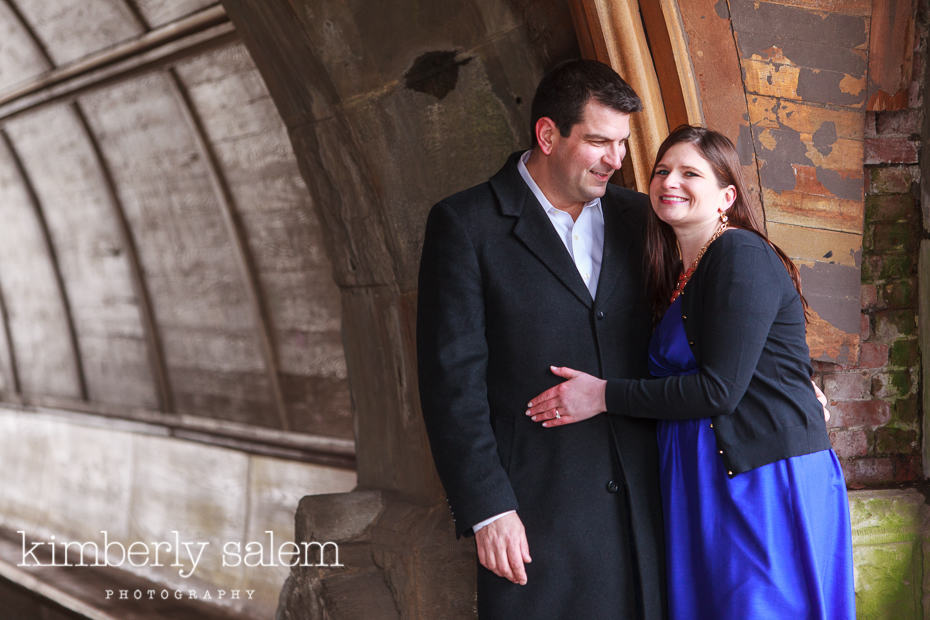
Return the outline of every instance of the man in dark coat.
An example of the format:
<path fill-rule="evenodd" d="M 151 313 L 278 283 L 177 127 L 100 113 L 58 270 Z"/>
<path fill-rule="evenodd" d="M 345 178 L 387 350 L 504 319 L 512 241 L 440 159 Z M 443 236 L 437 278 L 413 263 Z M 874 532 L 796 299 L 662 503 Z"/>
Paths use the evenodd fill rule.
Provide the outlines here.
<path fill-rule="evenodd" d="M 574 61 L 560 65 L 541 80 L 532 104 L 533 149 L 513 155 L 492 180 L 437 203 L 429 214 L 420 269 L 417 337 L 421 402 L 435 462 L 453 513 L 458 535 L 474 533 L 479 561 L 478 607 L 481 618 L 662 618 L 665 613 L 661 507 L 654 423 L 634 418 L 602 415 L 559 429 L 543 429 L 524 415 L 528 399 L 560 381 L 549 370 L 550 365 L 573 367 L 601 377 L 642 377 L 650 328 L 642 277 L 642 229 L 648 202 L 644 195 L 607 184 L 626 153 L 630 115 L 642 108 L 638 96 L 610 67 L 593 61 Z"/>

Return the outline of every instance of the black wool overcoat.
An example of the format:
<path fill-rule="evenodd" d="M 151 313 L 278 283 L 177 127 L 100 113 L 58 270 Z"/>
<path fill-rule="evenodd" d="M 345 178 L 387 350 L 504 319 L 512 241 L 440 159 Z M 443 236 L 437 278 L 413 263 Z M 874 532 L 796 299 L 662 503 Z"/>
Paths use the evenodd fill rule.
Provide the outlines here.
<path fill-rule="evenodd" d="M 514 508 L 525 525 L 532 562 L 527 565 L 527 586 L 515 585 L 478 566 L 478 605 L 481 618 L 531 619 L 664 618 L 664 558 L 655 425 L 653 421 L 604 415 L 560 428 L 546 429 L 524 416 L 527 400 L 562 380 L 549 372 L 549 365 L 568 366 L 602 377 L 640 377 L 644 374 L 650 324 L 644 290 L 642 259 L 643 222 L 648 203 L 644 195 L 611 185 L 602 199 L 605 227 L 603 262 L 596 296 L 593 300 L 571 258 L 541 206 L 518 173 L 516 153 L 491 180 L 435 204 L 429 215 L 420 267 L 417 340 L 421 402 L 435 463 L 447 494 L 458 534 L 469 534 L 474 523 Z"/>

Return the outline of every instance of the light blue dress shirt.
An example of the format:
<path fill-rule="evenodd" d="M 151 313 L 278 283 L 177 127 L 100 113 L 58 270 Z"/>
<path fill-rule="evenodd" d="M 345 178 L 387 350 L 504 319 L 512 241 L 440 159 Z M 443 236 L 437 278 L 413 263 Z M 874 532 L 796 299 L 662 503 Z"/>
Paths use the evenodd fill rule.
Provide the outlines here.
<path fill-rule="evenodd" d="M 593 299 L 596 294 L 603 254 L 604 236 L 604 218 L 600 198 L 596 198 L 585 204 L 577 220 L 573 221 L 571 215 L 554 207 L 533 179 L 526 167 L 531 151 L 527 151 L 521 157 L 517 165 L 519 173 L 543 208 L 574 262 Z"/>

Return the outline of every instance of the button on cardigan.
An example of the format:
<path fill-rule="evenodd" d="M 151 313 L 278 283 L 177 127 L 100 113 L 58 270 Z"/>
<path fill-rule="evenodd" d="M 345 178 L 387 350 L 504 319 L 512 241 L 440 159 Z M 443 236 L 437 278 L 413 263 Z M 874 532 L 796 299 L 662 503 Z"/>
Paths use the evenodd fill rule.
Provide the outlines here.
<path fill-rule="evenodd" d="M 724 233 L 708 249 L 683 293 L 682 312 L 686 333 L 700 371 L 696 374 L 648 379 L 608 379 L 606 391 L 607 411 L 612 414 L 657 419 L 711 418 L 721 459 L 730 477 L 777 460 L 831 448 L 821 408 L 810 381 L 811 370 L 802 303 L 789 274 L 773 249 L 759 236 L 748 230 L 732 229 Z"/>

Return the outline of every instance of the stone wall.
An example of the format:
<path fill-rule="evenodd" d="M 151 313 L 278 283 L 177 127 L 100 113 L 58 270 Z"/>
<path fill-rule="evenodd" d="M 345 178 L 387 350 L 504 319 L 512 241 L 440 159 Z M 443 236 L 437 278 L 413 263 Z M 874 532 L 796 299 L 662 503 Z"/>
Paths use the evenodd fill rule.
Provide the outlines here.
<path fill-rule="evenodd" d="M 226 609 L 240 613 L 242 618 L 268 618 L 272 613 L 290 567 L 273 559 L 274 542 L 293 540 L 293 511 L 304 494 L 346 492 L 356 485 L 354 471 L 257 455 L 165 436 L 153 428 L 128 422 L 114 424 L 111 420 L 62 412 L 26 412 L 0 407 L 0 446 L 7 483 L 0 486 L 0 537 L 22 529 L 32 541 L 91 542 L 103 547 L 109 541 L 127 546 L 175 540 L 207 543 L 199 563 L 179 569 L 167 561 L 132 564 L 113 550 L 108 559 L 112 566 L 169 589 L 186 591 L 255 590 L 252 597 L 229 602 Z M 27 555 L 9 554 L 4 546 L 0 555 L 0 576 L 9 577 L 7 569 L 35 579 L 48 579 Z M 235 551 L 254 541 L 260 542 L 268 553 L 261 567 L 236 566 Z M 104 589 L 126 587 L 115 578 L 86 593 L 90 606 L 107 606 Z M 152 611 L 151 601 L 135 601 L 139 617 Z M 88 575 L 94 568 L 79 568 L 70 573 L 74 579 Z M 224 555 L 226 543 L 232 543 L 233 555 Z M 0 609 L 7 600 L 0 585 Z"/>

